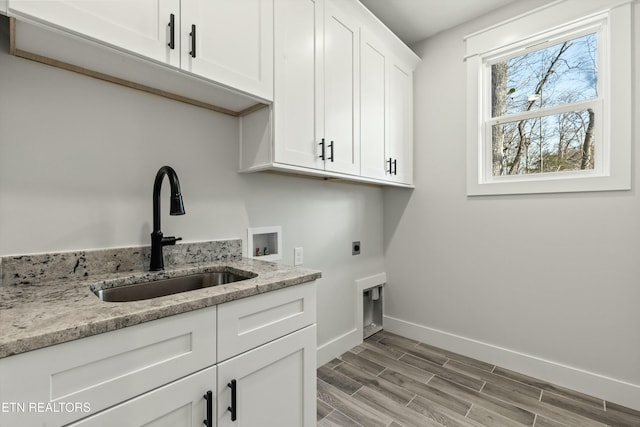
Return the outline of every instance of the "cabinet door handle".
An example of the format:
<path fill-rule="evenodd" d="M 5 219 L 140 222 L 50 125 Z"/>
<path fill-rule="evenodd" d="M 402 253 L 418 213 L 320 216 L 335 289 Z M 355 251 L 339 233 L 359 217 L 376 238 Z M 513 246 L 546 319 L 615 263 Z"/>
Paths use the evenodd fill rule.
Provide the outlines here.
<path fill-rule="evenodd" d="M 322 138 L 321 143 L 318 144 L 321 146 L 321 153 L 319 157 L 320 159 L 325 160 L 325 140 L 326 139 Z"/>
<path fill-rule="evenodd" d="M 388 163 L 388 170 L 385 171 L 390 175 L 392 174 L 392 159 L 391 157 L 384 163 Z"/>
<path fill-rule="evenodd" d="M 394 159 L 393 162 L 394 167 L 393 170 L 393 175 L 397 175 L 397 159 Z"/>
<path fill-rule="evenodd" d="M 191 50 L 189 53 L 192 58 L 196 58 L 196 25 L 192 24 L 191 27 L 191 33 L 189 34 L 191 38 Z"/>
<path fill-rule="evenodd" d="M 170 34 L 169 33 L 170 39 L 168 45 L 172 51 L 175 47 L 175 16 L 174 14 L 170 14 L 170 18 L 169 23 L 168 25 Z"/>
<path fill-rule="evenodd" d="M 213 427 L 213 400 L 212 391 L 208 390 L 204 396 L 203 396 L 207 403 L 206 410 L 206 418 L 203 422 L 203 424 L 207 427 Z"/>
<path fill-rule="evenodd" d="M 231 413 L 231 421 L 236 421 L 237 417 L 237 402 L 236 397 L 237 399 L 236 386 L 236 380 L 232 379 L 230 383 L 228 383 L 228 387 L 231 388 L 231 404 L 232 405 L 227 408 Z"/>
<path fill-rule="evenodd" d="M 334 141 L 332 140 L 329 145 L 330 151 L 330 156 L 328 160 L 331 160 L 329 161 L 334 162 Z"/>

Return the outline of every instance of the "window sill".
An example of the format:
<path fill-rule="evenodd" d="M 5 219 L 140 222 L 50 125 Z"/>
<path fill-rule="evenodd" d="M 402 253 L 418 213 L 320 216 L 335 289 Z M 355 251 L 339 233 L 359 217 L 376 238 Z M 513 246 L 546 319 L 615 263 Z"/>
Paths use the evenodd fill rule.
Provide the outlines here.
<path fill-rule="evenodd" d="M 581 192 L 630 190 L 630 172 L 628 168 L 621 171 L 620 175 L 602 176 L 595 176 L 591 174 L 578 174 L 569 178 L 565 173 L 560 178 L 559 174 L 544 174 L 537 176 L 527 176 L 499 177 L 490 181 L 481 182 L 475 177 L 467 177 L 467 196 L 523 194 Z"/>

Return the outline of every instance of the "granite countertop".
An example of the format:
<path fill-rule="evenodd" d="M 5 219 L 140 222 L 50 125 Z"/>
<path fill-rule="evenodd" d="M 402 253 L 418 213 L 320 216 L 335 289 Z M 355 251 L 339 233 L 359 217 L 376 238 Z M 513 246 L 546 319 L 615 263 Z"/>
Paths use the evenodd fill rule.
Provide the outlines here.
<path fill-rule="evenodd" d="M 213 255 L 202 250 L 199 244 L 180 245 L 182 253 L 165 256 L 165 271 L 157 272 L 144 271 L 143 266 L 148 258 L 148 250 L 141 248 L 125 249 L 123 253 L 116 250 L 100 251 L 100 258 L 89 252 L 54 254 L 57 259 L 53 263 L 51 254 L 3 259 L 0 286 L 0 358 L 129 326 L 315 280 L 322 276 L 318 271 L 240 257 L 237 241 L 233 241 L 231 253 L 218 251 Z M 254 278 L 227 284 L 145 300 L 129 302 L 102 302 L 91 290 L 205 272 L 220 271 L 226 268 L 258 274 Z M 59 270 L 54 274 L 49 274 L 49 270 Z M 22 267 L 15 267 L 18 262 Z"/>

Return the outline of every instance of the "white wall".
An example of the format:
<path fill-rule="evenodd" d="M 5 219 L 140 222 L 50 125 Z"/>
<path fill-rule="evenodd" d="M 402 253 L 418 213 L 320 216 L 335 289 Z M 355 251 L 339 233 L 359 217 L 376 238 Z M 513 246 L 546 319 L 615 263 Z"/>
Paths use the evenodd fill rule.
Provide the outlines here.
<path fill-rule="evenodd" d="M 639 161 L 640 114 L 635 110 L 633 191 L 572 194 L 483 197 L 465 197 L 465 89 L 464 36 L 515 15 L 544 1 L 522 1 L 422 42 L 413 48 L 423 59 L 415 74 L 415 166 L 416 190 L 409 194 L 390 189 L 384 191 L 385 260 L 388 280 L 385 327 L 462 352 L 640 409 L 640 196 L 637 190 L 640 182 L 635 165 Z M 635 104 L 640 105 L 640 44 L 635 45 Z M 640 7 L 636 6 L 634 38 L 638 40 Z"/>
<path fill-rule="evenodd" d="M 246 241 L 246 227 L 282 225 L 284 238 L 284 263 L 293 264 L 293 247 L 304 247 L 305 267 L 321 270 L 324 276 L 318 283 L 318 344 L 323 344 L 354 329 L 355 279 L 382 271 L 384 265 L 382 243 L 382 193 L 380 188 L 269 174 L 240 175 L 236 173 L 238 161 L 238 119 L 10 56 L 3 50 L 0 54 L 0 256 L 4 255 L 143 245 L 148 245 L 152 219 L 152 188 L 156 171 L 165 163 L 174 167 L 180 179 L 186 211 L 186 216 L 172 217 L 168 216 L 168 182 L 164 182 L 162 204 L 162 229 L 165 235 L 182 236 L 186 242 L 241 237 Z M 362 255 L 351 257 L 352 240 L 362 240 Z M 7 46 L 6 40 L 0 40 L 2 50 Z"/>

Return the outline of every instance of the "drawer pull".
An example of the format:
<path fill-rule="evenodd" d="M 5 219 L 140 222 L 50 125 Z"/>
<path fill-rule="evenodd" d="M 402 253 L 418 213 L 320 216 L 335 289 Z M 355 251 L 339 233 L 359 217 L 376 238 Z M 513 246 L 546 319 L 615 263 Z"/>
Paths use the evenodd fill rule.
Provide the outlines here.
<path fill-rule="evenodd" d="M 232 405 L 227 408 L 231 413 L 231 421 L 236 421 L 237 417 L 237 403 L 236 396 L 237 398 L 236 387 L 236 381 L 234 378 L 229 384 L 228 382 L 228 387 L 231 388 L 231 404 Z"/>
<path fill-rule="evenodd" d="M 322 142 L 318 144 L 321 146 L 321 153 L 319 157 L 320 159 L 325 160 L 325 140 L 326 139 L 322 138 Z"/>
<path fill-rule="evenodd" d="M 191 25 L 191 33 L 189 34 L 191 38 L 191 50 L 189 53 L 192 58 L 196 58 L 196 25 Z"/>
<path fill-rule="evenodd" d="M 174 14 L 170 14 L 170 18 L 168 26 L 169 26 L 170 34 L 170 40 L 168 44 L 169 48 L 173 50 L 175 47 L 175 16 Z"/>
<path fill-rule="evenodd" d="M 207 391 L 205 395 L 203 396 L 206 401 L 207 401 L 206 412 L 206 418 L 203 422 L 204 425 L 208 427 L 213 427 L 213 400 L 212 391 Z"/>

